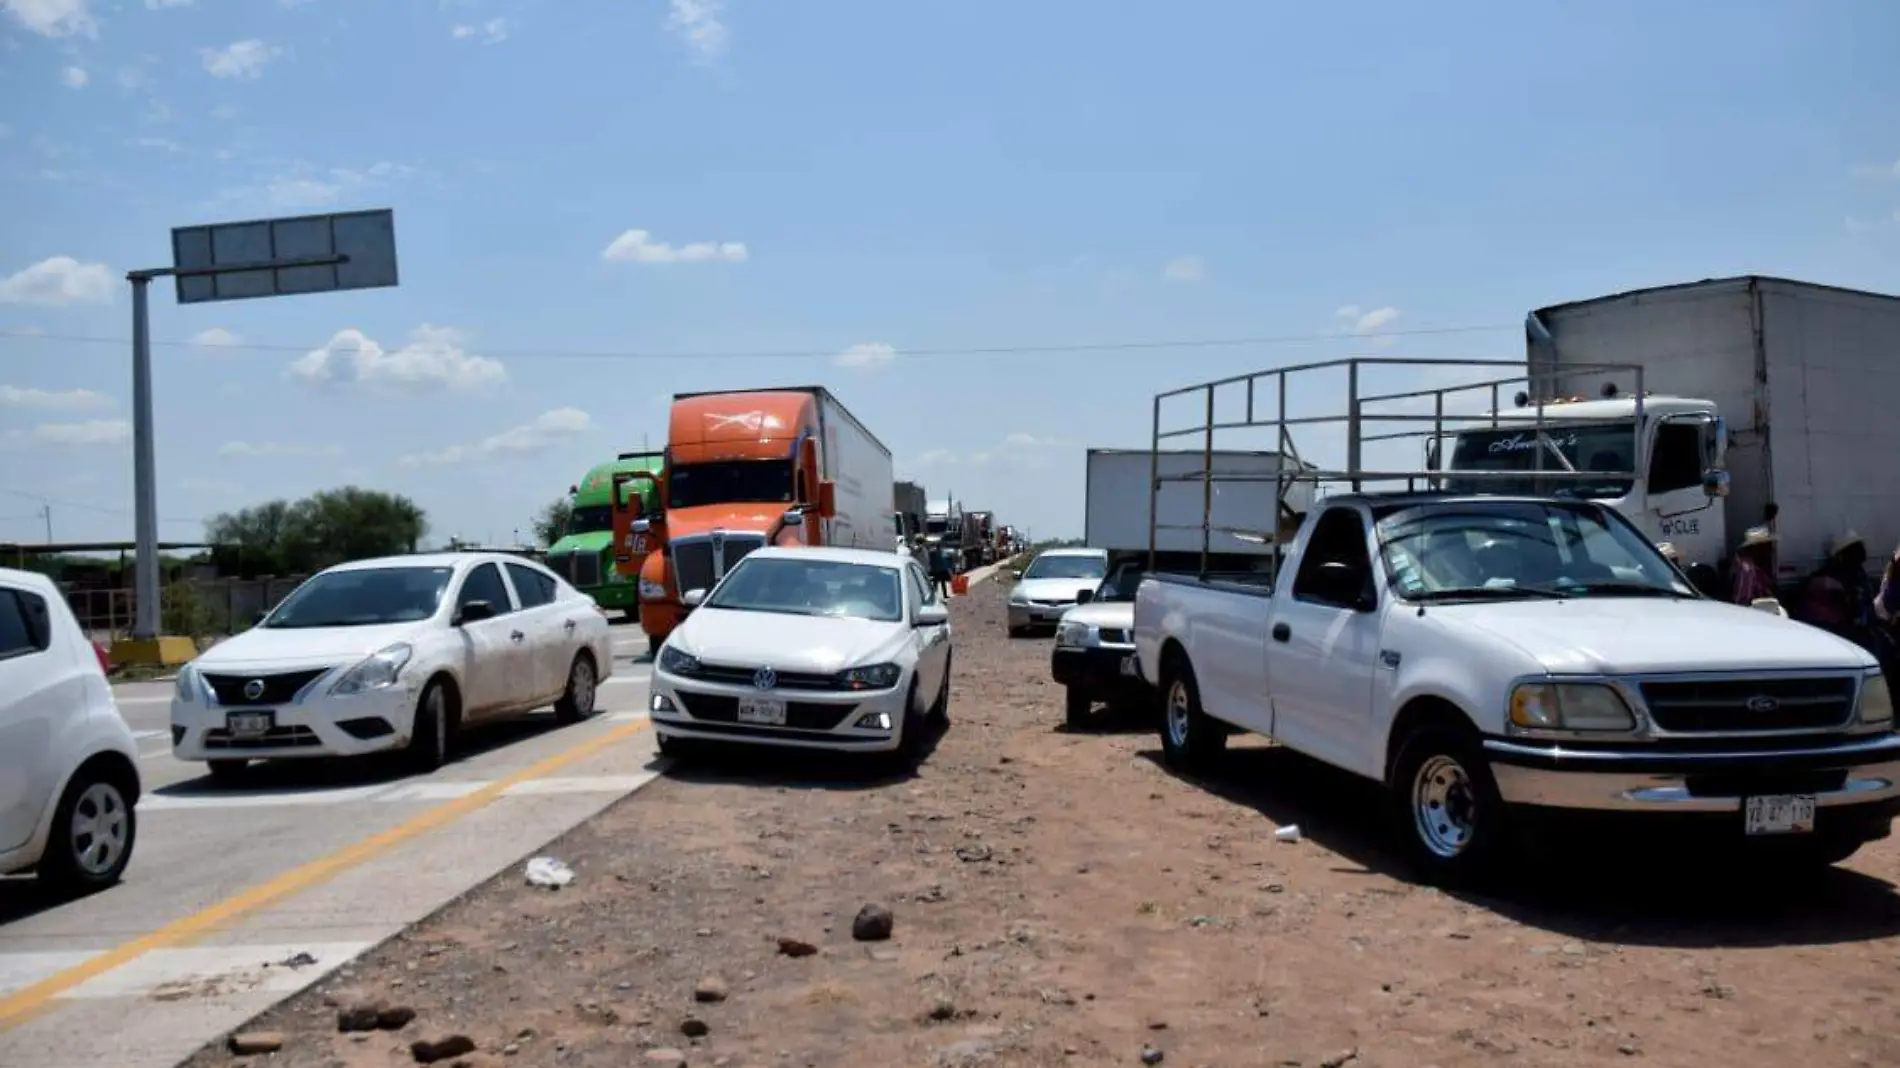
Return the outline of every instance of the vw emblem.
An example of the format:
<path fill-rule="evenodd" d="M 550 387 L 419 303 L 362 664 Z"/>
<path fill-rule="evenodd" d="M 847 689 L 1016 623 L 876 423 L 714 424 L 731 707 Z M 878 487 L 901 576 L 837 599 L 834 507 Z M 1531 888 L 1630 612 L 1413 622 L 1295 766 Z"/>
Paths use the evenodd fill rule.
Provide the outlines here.
<path fill-rule="evenodd" d="M 776 671 L 769 666 L 759 668 L 753 675 L 752 682 L 756 689 L 763 691 L 770 690 L 776 685 L 777 679 Z"/>
<path fill-rule="evenodd" d="M 266 683 L 260 679 L 251 679 L 244 685 L 243 693 L 246 698 L 253 701 L 261 699 L 266 689 Z"/>
<path fill-rule="evenodd" d="M 1759 714 L 1766 714 L 1774 712 L 1779 708 L 1779 702 L 1776 698 L 1766 695 L 1757 695 L 1748 699 L 1745 703 L 1745 707 L 1749 712 Z"/>

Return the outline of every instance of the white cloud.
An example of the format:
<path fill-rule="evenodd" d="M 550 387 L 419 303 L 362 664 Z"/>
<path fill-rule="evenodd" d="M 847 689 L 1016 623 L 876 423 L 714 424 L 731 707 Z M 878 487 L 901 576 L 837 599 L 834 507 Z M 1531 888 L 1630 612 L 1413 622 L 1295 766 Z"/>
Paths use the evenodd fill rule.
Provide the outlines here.
<path fill-rule="evenodd" d="M 7 433 L 10 440 L 74 446 L 122 445 L 130 440 L 132 431 L 131 422 L 124 420 L 103 420 L 40 424 L 29 431 L 15 430 Z"/>
<path fill-rule="evenodd" d="M 340 456 L 344 450 L 342 446 L 335 444 L 327 444 L 229 441 L 223 444 L 217 450 L 218 455 L 263 458 L 301 457 L 306 458 Z"/>
<path fill-rule="evenodd" d="M 1203 280 L 1205 276 L 1205 265 L 1198 256 L 1184 256 L 1173 260 L 1166 265 L 1163 272 L 1164 281 L 1178 283 L 1195 283 Z"/>
<path fill-rule="evenodd" d="M 1357 305 L 1345 305 L 1336 310 L 1335 317 L 1347 322 L 1349 331 L 1354 334 L 1364 335 L 1378 332 L 1398 319 L 1401 314 L 1398 309 L 1388 306 L 1379 307 L 1368 311 Z"/>
<path fill-rule="evenodd" d="M 729 35 L 727 28 L 721 19 L 723 0 L 670 0 L 670 11 L 667 21 L 669 28 L 679 35 L 700 61 L 711 61 L 724 52 Z"/>
<path fill-rule="evenodd" d="M 254 79 L 260 77 L 264 67 L 282 53 L 280 49 L 256 39 L 248 39 L 233 43 L 223 48 L 205 48 L 200 51 L 202 64 L 205 70 L 214 77 L 230 79 Z"/>
<path fill-rule="evenodd" d="M 408 342 L 394 351 L 388 351 L 356 328 L 338 331 L 327 344 L 291 362 L 287 374 L 311 386 L 345 382 L 401 391 L 418 392 L 439 389 L 474 389 L 506 381 L 506 370 L 499 361 L 465 352 L 463 335 L 455 329 L 424 324 L 412 333 Z"/>
<path fill-rule="evenodd" d="M 932 449 L 920 454 L 915 462 L 921 466 L 942 467 L 963 464 L 974 466 L 984 466 L 994 463 L 1006 463 L 1022 467 L 1040 467 L 1045 465 L 1046 450 L 1067 444 L 1063 439 L 1024 432 L 1016 432 L 1006 435 L 998 444 L 963 455 L 946 449 Z"/>
<path fill-rule="evenodd" d="M 34 264 L 0 280 L 0 302 L 59 306 L 78 303 L 108 303 L 112 300 L 113 274 L 109 268 L 99 263 L 86 264 L 68 256 L 55 256 Z"/>
<path fill-rule="evenodd" d="M 898 352 L 892 345 L 882 342 L 867 342 L 854 344 L 834 357 L 834 364 L 839 367 L 866 370 L 877 370 L 890 364 L 897 358 Z"/>
<path fill-rule="evenodd" d="M 69 88 L 77 89 L 85 87 L 90 82 L 90 77 L 87 71 L 77 66 L 66 66 L 61 73 L 61 82 Z"/>
<path fill-rule="evenodd" d="M 547 411 L 530 422 L 470 444 L 460 444 L 435 452 L 410 455 L 402 458 L 401 463 L 409 466 L 463 463 L 468 461 L 499 456 L 522 455 L 543 451 L 559 441 L 578 436 L 591 430 L 593 426 L 589 414 L 577 408 L 568 407 Z"/>
<path fill-rule="evenodd" d="M 265 195 L 275 205 L 287 208 L 321 207 L 332 204 L 339 199 L 343 191 L 342 183 L 326 182 L 309 178 L 281 178 L 270 181 L 264 188 Z"/>
<path fill-rule="evenodd" d="M 718 261 L 738 263 L 747 261 L 749 257 L 746 245 L 736 242 L 696 242 L 678 246 L 654 242 L 649 231 L 642 229 L 629 229 L 616 238 L 602 253 L 602 259 L 611 262 L 634 262 L 655 264 Z"/>
<path fill-rule="evenodd" d="M 509 35 L 509 28 L 506 18 L 494 18 L 483 23 L 479 26 L 467 24 L 457 25 L 452 28 L 451 35 L 454 39 L 469 40 L 480 36 L 481 44 L 495 44 L 506 40 Z"/>
<path fill-rule="evenodd" d="M 941 466 L 954 463 L 956 459 L 956 454 L 950 450 L 940 449 L 930 449 L 919 455 L 916 460 L 919 465 L 930 466 Z"/>
<path fill-rule="evenodd" d="M 0 0 L 0 7 L 28 30 L 49 37 L 56 37 L 77 35 L 92 36 L 96 34 L 97 24 L 91 13 L 89 0 Z"/>
<path fill-rule="evenodd" d="M 221 327 L 212 327 L 200 331 L 191 337 L 190 343 L 196 347 L 207 348 L 234 347 L 243 344 L 243 338 L 234 332 Z"/>
<path fill-rule="evenodd" d="M 140 137 L 129 140 L 127 144 L 132 146 L 170 153 L 178 153 L 183 151 L 183 146 L 178 142 L 169 138 L 155 137 Z"/>
<path fill-rule="evenodd" d="M 110 407 L 113 401 L 105 395 L 89 389 L 76 389 L 53 391 L 0 384 L 0 408 L 25 408 L 49 410 L 73 410 Z"/>
<path fill-rule="evenodd" d="M 302 163 L 258 185 L 225 189 L 217 199 L 228 206 L 242 204 L 289 210 L 328 207 L 346 199 L 360 196 L 393 180 L 405 178 L 415 173 L 414 167 L 389 161 L 378 161 L 366 167 L 334 167 L 321 170 Z"/>
<path fill-rule="evenodd" d="M 191 6 L 194 0 L 144 0 L 144 6 L 149 10 L 157 10 L 176 7 Z"/>

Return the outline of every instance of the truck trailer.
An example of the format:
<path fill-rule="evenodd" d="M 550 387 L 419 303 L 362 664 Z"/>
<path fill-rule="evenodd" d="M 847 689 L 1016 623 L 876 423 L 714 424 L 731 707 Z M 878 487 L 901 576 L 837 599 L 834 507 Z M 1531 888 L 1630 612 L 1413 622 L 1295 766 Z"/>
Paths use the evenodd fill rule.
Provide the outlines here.
<path fill-rule="evenodd" d="M 895 535 L 904 543 L 922 534 L 927 506 L 925 491 L 920 484 L 910 481 L 895 481 L 893 485 L 893 525 Z"/>

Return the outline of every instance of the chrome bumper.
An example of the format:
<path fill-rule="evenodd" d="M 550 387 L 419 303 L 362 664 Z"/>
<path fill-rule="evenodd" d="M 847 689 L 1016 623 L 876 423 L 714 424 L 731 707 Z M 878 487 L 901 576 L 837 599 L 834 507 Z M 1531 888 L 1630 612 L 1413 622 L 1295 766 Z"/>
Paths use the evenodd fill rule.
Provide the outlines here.
<path fill-rule="evenodd" d="M 1740 812 L 1745 799 L 1744 793 L 1691 788 L 1691 778 L 1750 776 L 1775 777 L 1845 771 L 1846 780 L 1833 790 L 1763 789 L 1760 793 L 1814 793 L 1817 807 L 1830 808 L 1871 804 L 1900 798 L 1900 735 L 1885 734 L 1819 749 L 1791 749 L 1750 752 L 1648 752 L 1637 749 L 1570 749 L 1488 737 L 1483 744 L 1501 796 L 1508 803 L 1566 809 L 1636 812 L 1707 813 Z"/>

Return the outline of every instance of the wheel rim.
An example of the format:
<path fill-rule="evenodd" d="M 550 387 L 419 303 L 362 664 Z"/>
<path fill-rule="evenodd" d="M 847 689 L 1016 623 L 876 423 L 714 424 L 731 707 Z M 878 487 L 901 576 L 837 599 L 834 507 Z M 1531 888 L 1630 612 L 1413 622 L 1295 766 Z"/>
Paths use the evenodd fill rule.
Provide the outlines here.
<path fill-rule="evenodd" d="M 1468 848 L 1476 832 L 1478 817 L 1478 802 L 1470 774 L 1458 761 L 1448 756 L 1434 755 L 1422 763 L 1414 777 L 1412 788 L 1412 805 L 1415 828 L 1422 842 L 1431 853 L 1446 860 L 1456 857 Z"/>
<path fill-rule="evenodd" d="M 1166 726 L 1170 742 L 1178 749 L 1187 746 L 1190 728 L 1190 701 L 1187 687 L 1185 682 L 1177 680 L 1170 685 L 1166 713 Z"/>
<path fill-rule="evenodd" d="M 90 876 L 102 876 L 112 871 L 124 854 L 129 831 L 129 814 L 120 790 L 108 783 L 100 782 L 91 785 L 81 794 L 75 806 L 70 830 L 72 854 L 77 865 Z"/>
<path fill-rule="evenodd" d="M 575 708 L 582 715 L 587 715 L 593 710 L 596 694 L 596 685 L 593 671 L 590 664 L 584 658 L 577 658 L 571 669 L 569 686 Z"/>

